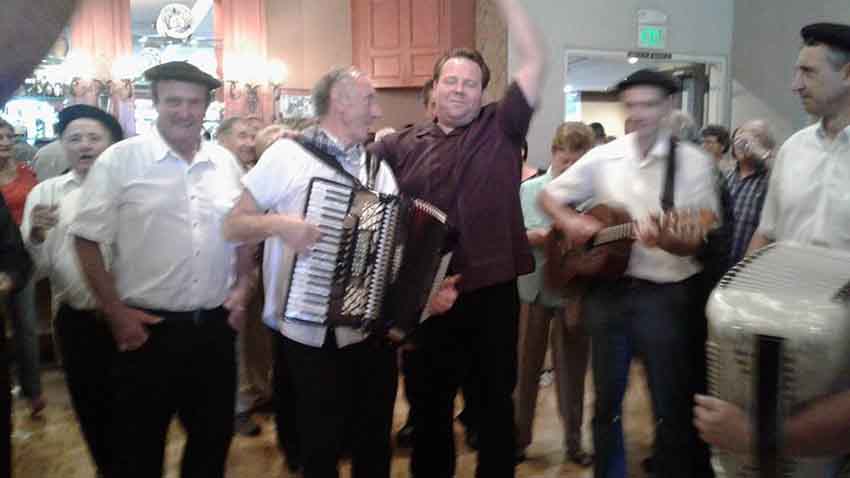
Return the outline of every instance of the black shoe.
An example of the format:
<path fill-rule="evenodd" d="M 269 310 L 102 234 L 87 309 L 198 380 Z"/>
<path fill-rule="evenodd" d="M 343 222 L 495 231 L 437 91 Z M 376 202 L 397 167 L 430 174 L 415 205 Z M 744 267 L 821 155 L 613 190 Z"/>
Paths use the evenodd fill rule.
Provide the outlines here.
<path fill-rule="evenodd" d="M 593 455 L 587 453 L 580 449 L 571 449 L 566 452 L 566 459 L 574 464 L 584 467 L 587 467 L 593 464 L 594 459 Z"/>
<path fill-rule="evenodd" d="M 396 433 L 396 447 L 401 449 L 405 449 L 413 447 L 413 434 L 414 428 L 411 422 L 409 421 Z"/>
<path fill-rule="evenodd" d="M 519 464 L 527 460 L 527 457 L 524 449 L 518 449 L 515 455 L 515 464 Z"/>
<path fill-rule="evenodd" d="M 465 435 L 465 440 L 467 447 L 478 452 L 479 448 L 479 436 L 477 431 L 473 428 L 467 428 Z"/>
<path fill-rule="evenodd" d="M 641 461 L 641 467 L 645 473 L 650 474 L 654 473 L 655 469 L 654 456 L 650 456 Z"/>
<path fill-rule="evenodd" d="M 244 413 L 235 415 L 234 431 L 239 435 L 249 437 L 255 437 L 261 434 L 262 430 L 259 424 L 254 421 L 249 414 Z"/>
<path fill-rule="evenodd" d="M 297 474 L 301 472 L 302 468 L 300 464 L 296 463 L 290 463 L 288 460 L 286 463 L 287 470 L 288 470 L 290 474 Z"/>

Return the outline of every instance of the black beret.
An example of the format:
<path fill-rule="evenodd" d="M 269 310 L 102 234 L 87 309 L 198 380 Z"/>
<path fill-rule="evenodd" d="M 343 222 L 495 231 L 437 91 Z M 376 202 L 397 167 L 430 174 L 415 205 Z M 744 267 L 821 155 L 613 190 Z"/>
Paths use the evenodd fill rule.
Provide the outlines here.
<path fill-rule="evenodd" d="M 840 49 L 850 51 L 850 26 L 842 24 L 830 23 L 815 23 L 804 27 L 801 31 L 801 36 L 806 43 L 812 42 L 821 43 Z"/>
<path fill-rule="evenodd" d="M 673 94 L 679 91 L 679 86 L 676 80 L 670 74 L 649 69 L 641 69 L 631 74 L 617 84 L 615 88 L 617 93 L 621 93 L 628 88 L 635 86 L 654 86 L 663 90 L 669 95 Z"/>
<path fill-rule="evenodd" d="M 122 128 L 117 119 L 112 115 L 96 107 L 83 104 L 78 104 L 64 108 L 59 113 L 58 131 L 60 136 L 62 135 L 69 124 L 75 120 L 82 118 L 88 118 L 93 119 L 101 123 L 111 134 L 113 142 L 121 141 L 124 137 L 124 133 Z"/>
<path fill-rule="evenodd" d="M 170 61 L 172 62 L 163 63 L 148 69 L 144 72 L 144 76 L 148 81 L 173 80 L 194 83 L 204 86 L 209 90 L 213 90 L 222 86 L 222 82 L 189 63 L 184 61 Z"/>

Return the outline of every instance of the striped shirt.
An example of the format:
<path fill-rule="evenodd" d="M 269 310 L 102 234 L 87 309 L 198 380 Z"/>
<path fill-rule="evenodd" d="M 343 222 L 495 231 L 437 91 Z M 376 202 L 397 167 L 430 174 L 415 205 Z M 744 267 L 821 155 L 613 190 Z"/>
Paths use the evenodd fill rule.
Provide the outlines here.
<path fill-rule="evenodd" d="M 739 176 L 739 167 L 734 169 L 725 175 L 725 186 L 731 198 L 732 216 L 734 220 L 732 232 L 730 256 L 730 264 L 736 264 L 745 254 L 752 236 L 758 225 L 767 190 L 769 174 L 767 169 L 763 167 L 758 168 L 755 172 L 745 177 Z"/>

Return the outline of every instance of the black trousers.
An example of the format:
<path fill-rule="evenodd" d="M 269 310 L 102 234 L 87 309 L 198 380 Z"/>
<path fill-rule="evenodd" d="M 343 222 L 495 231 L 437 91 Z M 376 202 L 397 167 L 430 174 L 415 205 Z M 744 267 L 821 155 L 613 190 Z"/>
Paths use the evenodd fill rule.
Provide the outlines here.
<path fill-rule="evenodd" d="M 417 478 L 448 478 L 454 476 L 456 459 L 453 431 L 454 397 L 470 370 L 478 371 L 473 378 L 480 393 L 478 401 L 478 415 L 479 449 L 476 476 L 482 478 L 514 477 L 515 435 L 512 394 L 516 383 L 517 365 L 517 339 L 519 303 L 515 280 L 461 294 L 454 306 L 448 313 L 428 319 L 416 332 L 422 358 L 422 386 L 423 398 L 415 417 L 414 430 L 414 445 L 411 461 L 411 472 Z"/>
<path fill-rule="evenodd" d="M 117 351 L 109 325 L 103 317 L 91 310 L 77 310 L 63 303 L 58 311 L 54 325 L 72 405 L 93 461 L 99 471 L 106 473 L 110 457 L 108 429 L 111 417 L 114 391 L 110 374 L 116 357 Z"/>
<path fill-rule="evenodd" d="M 113 374 L 115 389 L 115 405 L 110 435 L 114 444 L 111 476 L 118 478 L 149 478 L 162 476 L 163 457 L 169 423 L 176 414 L 186 432 L 186 441 L 181 464 L 181 478 L 223 478 L 228 453 L 233 433 L 236 378 L 235 349 L 235 332 L 227 322 L 228 311 L 220 307 L 198 313 L 148 312 L 164 318 L 162 322 L 148 327 L 150 336 L 146 343 L 137 350 L 117 354 Z"/>
<path fill-rule="evenodd" d="M 295 388 L 294 381 L 286 357 L 286 351 L 279 333 L 271 329 L 267 329 L 273 336 L 274 353 L 273 368 L 273 398 L 278 445 L 284 456 L 290 470 L 296 470 L 301 467 L 300 448 L 298 438 Z"/>
<path fill-rule="evenodd" d="M 585 324 L 592 339 L 592 366 L 596 396 L 594 404 L 593 434 L 596 457 L 594 476 L 601 478 L 624 478 L 627 474 L 622 422 L 622 403 L 632 357 L 643 357 L 654 415 L 656 419 L 654 453 L 655 475 L 661 478 L 673 478 L 699 476 L 697 453 L 701 443 L 692 422 L 693 395 L 695 386 L 694 373 L 702 373 L 694 358 L 700 353 L 695 352 L 694 328 L 700 326 L 704 316 L 694 313 L 694 279 L 667 285 L 625 278 L 620 280 L 598 283 L 591 287 L 584 301 Z"/>
<path fill-rule="evenodd" d="M 0 476 L 12 476 L 11 461 L 11 433 L 12 429 L 11 412 L 11 391 L 9 367 L 9 357 L 7 340 L 6 335 L 6 321 L 8 306 L 0 296 L 0 331 L 4 331 L 0 335 Z"/>
<path fill-rule="evenodd" d="M 324 348 L 313 347 L 279 336 L 280 346 L 278 350 L 284 353 L 294 384 L 298 441 L 304 478 L 338 478 L 338 459 L 344 447 L 350 446 L 353 478 L 386 478 L 390 476 L 391 453 L 390 436 L 398 376 L 394 349 L 383 340 L 371 337 L 362 342 L 338 349 L 334 340 L 327 340 Z"/>

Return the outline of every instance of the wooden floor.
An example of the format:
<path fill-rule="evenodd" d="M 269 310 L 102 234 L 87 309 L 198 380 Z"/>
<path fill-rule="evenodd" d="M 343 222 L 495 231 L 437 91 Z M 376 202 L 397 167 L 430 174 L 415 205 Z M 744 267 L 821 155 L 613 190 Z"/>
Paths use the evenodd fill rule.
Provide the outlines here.
<path fill-rule="evenodd" d="M 14 478 L 94 478 L 94 472 L 78 430 L 68 397 L 61 371 L 51 370 L 44 373 L 46 396 L 49 403 L 42 420 L 29 419 L 26 403 L 18 399 L 15 404 L 13 442 Z M 586 478 L 592 477 L 592 470 L 563 463 L 562 430 L 556 409 L 554 385 L 541 387 L 539 399 L 534 443 L 528 450 L 529 459 L 517 468 L 517 478 L 553 478 L 557 477 Z M 264 432 L 257 438 L 235 437 L 230 453 L 227 476 L 231 478 L 240 477 L 282 478 L 291 476 L 286 472 L 275 444 L 273 419 L 267 416 L 260 416 Z M 651 420 L 648 396 L 640 367 L 635 365 L 624 408 L 624 418 L 631 477 L 645 477 L 638 464 L 648 453 L 652 438 Z M 178 478 L 177 467 L 183 441 L 182 432 L 176 423 L 171 431 L 167 455 L 167 478 Z M 459 457 L 457 478 L 474 477 L 475 454 L 464 447 L 462 427 L 456 427 Z M 408 476 L 408 453 L 402 449 L 395 453 L 392 477 L 399 478 Z M 588 423 L 592 414 L 592 392 L 587 393 L 585 419 L 585 440 L 588 448 L 590 436 Z M 395 408 L 396 430 L 400 427 L 406 416 L 406 402 L 400 397 Z M 350 477 L 348 466 L 343 463 L 341 477 Z"/>

